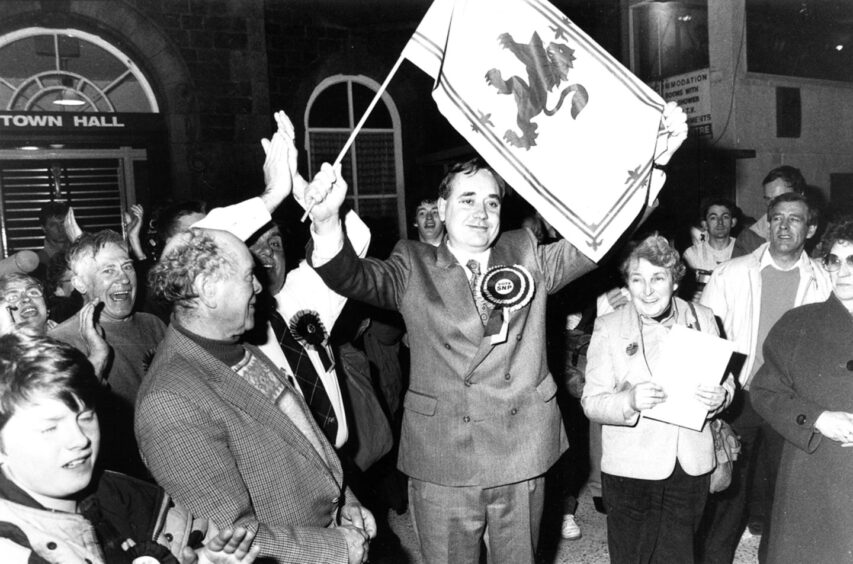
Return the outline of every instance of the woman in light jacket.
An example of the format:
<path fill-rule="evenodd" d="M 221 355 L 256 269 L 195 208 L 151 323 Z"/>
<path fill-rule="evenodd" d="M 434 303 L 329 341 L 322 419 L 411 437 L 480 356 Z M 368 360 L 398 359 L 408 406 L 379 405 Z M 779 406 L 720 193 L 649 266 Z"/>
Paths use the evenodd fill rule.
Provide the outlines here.
<path fill-rule="evenodd" d="M 642 417 L 642 412 L 666 400 L 663 388 L 653 381 L 665 337 L 675 323 L 717 336 L 718 332 L 712 310 L 683 301 L 673 295 L 685 270 L 678 253 L 663 236 L 653 235 L 638 243 L 620 267 L 632 299 L 627 305 L 597 320 L 589 348 L 586 378 L 582 404 L 588 419 L 603 424 L 602 485 L 607 518 L 609 551 L 612 563 L 690 563 L 694 561 L 693 539 L 708 495 L 710 475 L 715 466 L 713 439 L 708 425 L 697 431 Z M 707 407 L 709 419 L 730 403 L 735 388 L 733 378 L 729 375 L 722 385 L 696 387 L 696 397 Z"/>

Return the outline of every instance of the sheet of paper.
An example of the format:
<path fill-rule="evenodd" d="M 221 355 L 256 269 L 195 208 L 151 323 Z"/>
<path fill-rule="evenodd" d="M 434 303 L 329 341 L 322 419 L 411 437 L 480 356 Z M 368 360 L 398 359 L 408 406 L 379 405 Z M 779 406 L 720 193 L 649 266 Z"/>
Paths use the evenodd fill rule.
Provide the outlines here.
<path fill-rule="evenodd" d="M 675 325 L 670 331 L 661 349 L 661 356 L 653 375 L 653 381 L 661 385 L 667 395 L 666 401 L 642 412 L 642 416 L 699 431 L 704 424 L 707 414 L 707 407 L 694 396 L 698 384 L 719 385 L 725 376 L 724 372 L 734 350 L 734 344 L 718 337 L 680 325 Z"/>

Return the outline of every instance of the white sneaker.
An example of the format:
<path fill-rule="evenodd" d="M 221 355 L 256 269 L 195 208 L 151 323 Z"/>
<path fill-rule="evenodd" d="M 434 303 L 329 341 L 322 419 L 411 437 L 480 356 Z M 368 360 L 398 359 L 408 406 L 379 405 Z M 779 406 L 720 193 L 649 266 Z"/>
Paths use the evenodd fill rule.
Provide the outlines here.
<path fill-rule="evenodd" d="M 572 514 L 563 515 L 563 519 L 561 529 L 561 537 L 566 540 L 576 540 L 581 538 L 582 534 L 581 530 Z"/>

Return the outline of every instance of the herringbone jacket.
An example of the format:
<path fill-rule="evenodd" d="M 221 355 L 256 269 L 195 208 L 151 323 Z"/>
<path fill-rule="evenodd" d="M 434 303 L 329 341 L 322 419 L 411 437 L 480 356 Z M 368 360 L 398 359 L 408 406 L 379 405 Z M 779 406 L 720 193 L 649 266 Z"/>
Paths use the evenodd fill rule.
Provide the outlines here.
<path fill-rule="evenodd" d="M 311 424 L 322 443 L 327 464 L 295 425 L 270 400 L 189 338 L 170 326 L 139 392 L 136 408 L 135 431 L 144 459 L 157 482 L 172 496 L 195 514 L 206 517 L 221 526 L 236 524 L 259 530 L 255 542 L 261 546 L 260 554 L 280 563 L 347 563 L 347 550 L 344 538 L 334 527 L 334 514 L 350 492 L 342 492 L 342 469 L 334 451 L 312 420 Z M 256 347 L 246 345 L 254 354 L 269 362 Z"/>

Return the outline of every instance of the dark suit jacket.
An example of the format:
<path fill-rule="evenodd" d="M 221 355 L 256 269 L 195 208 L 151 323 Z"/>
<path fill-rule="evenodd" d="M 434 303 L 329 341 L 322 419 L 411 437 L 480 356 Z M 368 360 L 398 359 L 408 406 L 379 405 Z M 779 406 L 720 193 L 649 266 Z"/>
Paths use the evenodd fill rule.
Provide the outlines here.
<path fill-rule="evenodd" d="M 529 305 L 511 314 L 507 340 L 503 344 L 491 345 L 477 312 L 465 271 L 443 242 L 438 248 L 414 241 L 400 241 L 387 261 L 358 258 L 347 243 L 337 257 L 316 269 L 328 286 L 342 295 L 403 313 L 411 351 L 410 386 L 405 397 L 399 461 L 400 470 L 414 478 L 449 486 L 474 485 L 485 487 L 514 483 L 543 474 L 568 446 L 555 396 L 556 384 L 548 371 L 545 352 L 545 312 L 547 296 L 596 266 L 565 241 L 539 246 L 527 230 L 502 233 L 491 249 L 489 265 L 524 265 L 533 277 L 535 293 Z"/>
<path fill-rule="evenodd" d="M 347 550 L 344 537 L 330 527 L 336 510 L 343 501 L 341 467 L 334 451 L 311 419 L 330 465 L 326 464 L 305 436 L 273 403 L 225 365 L 173 327 L 169 327 L 139 392 L 136 409 L 135 430 L 143 457 L 157 482 L 180 503 L 199 516 L 209 518 L 222 528 L 233 523 L 259 530 L 255 542 L 261 546 L 261 556 L 271 556 L 275 562 L 303 564 L 307 562 L 347 563 Z M 257 348 L 247 345 L 257 356 L 267 359 Z"/>

